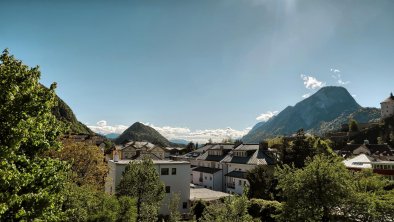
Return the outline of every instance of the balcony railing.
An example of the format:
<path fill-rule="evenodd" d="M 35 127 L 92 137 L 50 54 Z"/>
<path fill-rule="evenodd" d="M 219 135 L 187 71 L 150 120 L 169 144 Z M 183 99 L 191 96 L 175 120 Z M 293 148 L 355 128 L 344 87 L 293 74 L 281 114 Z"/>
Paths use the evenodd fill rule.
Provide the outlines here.
<path fill-rule="evenodd" d="M 227 183 L 227 187 L 230 188 L 235 189 L 235 183 Z"/>

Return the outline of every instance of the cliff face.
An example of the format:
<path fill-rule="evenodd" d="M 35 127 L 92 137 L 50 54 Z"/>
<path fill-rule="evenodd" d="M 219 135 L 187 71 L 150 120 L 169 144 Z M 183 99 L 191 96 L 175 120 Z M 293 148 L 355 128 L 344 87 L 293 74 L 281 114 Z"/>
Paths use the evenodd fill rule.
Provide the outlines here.
<path fill-rule="evenodd" d="M 264 139 L 280 135 L 289 135 L 302 128 L 306 131 L 321 133 L 320 127 L 324 123 L 328 123 L 343 115 L 346 120 L 350 115 L 363 108 L 354 100 L 354 99 L 346 89 L 342 87 L 331 86 L 327 87 L 324 87 L 314 94 L 298 103 L 294 106 L 289 106 L 276 116 L 264 123 L 258 123 L 248 134 L 243 137 L 243 142 L 258 142 Z M 361 117 L 361 113 L 359 118 L 363 120 L 376 117 L 374 115 L 370 115 L 373 117 Z"/>

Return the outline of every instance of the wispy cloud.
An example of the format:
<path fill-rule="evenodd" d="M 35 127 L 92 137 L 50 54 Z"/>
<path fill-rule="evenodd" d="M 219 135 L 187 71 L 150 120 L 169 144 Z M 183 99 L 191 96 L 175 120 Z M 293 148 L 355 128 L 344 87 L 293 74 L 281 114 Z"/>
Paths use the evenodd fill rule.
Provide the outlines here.
<path fill-rule="evenodd" d="M 330 71 L 334 73 L 338 73 L 341 72 L 339 69 L 331 68 Z"/>
<path fill-rule="evenodd" d="M 143 123 L 155 129 L 161 134 L 168 139 L 182 139 L 190 141 L 202 143 L 206 143 L 210 139 L 215 142 L 220 142 L 224 139 L 232 138 L 233 139 L 237 139 L 242 137 L 250 131 L 251 127 L 249 127 L 243 130 L 235 130 L 230 127 L 224 128 L 214 129 L 192 130 L 186 127 L 156 126 L 152 124 L 148 123 Z M 123 125 L 109 126 L 105 120 L 100 120 L 102 121 L 97 122 L 95 126 L 87 126 L 92 130 L 97 133 L 103 134 L 116 133 L 121 133 L 129 127 Z"/>
<path fill-rule="evenodd" d="M 306 88 L 309 89 L 318 89 L 323 87 L 327 84 L 323 82 L 318 80 L 314 77 L 302 74 L 300 75 Z"/>
<path fill-rule="evenodd" d="M 306 98 L 310 97 L 311 94 L 309 93 L 305 93 L 307 94 L 302 95 L 302 98 Z"/>
<path fill-rule="evenodd" d="M 263 121 L 267 121 L 280 112 L 277 111 L 267 111 L 267 112 L 260 114 L 256 119 L 256 120 Z"/>
<path fill-rule="evenodd" d="M 350 81 L 343 81 L 341 74 L 338 72 L 341 72 L 337 69 L 331 69 L 329 70 L 335 74 L 331 76 L 333 77 L 331 78 L 334 78 L 339 85 L 346 85 L 350 83 Z"/>

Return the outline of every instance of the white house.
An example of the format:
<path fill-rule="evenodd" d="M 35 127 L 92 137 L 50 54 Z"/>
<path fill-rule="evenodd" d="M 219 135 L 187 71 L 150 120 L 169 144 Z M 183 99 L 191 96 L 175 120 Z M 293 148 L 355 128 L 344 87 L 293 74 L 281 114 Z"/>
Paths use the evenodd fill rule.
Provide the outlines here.
<path fill-rule="evenodd" d="M 179 211 L 182 213 L 189 213 L 190 204 L 189 200 L 190 196 L 190 174 L 191 172 L 190 163 L 185 161 L 159 160 L 153 160 L 154 165 L 157 171 L 160 176 L 160 180 L 165 184 L 166 190 L 166 194 L 162 203 L 159 213 L 165 215 L 169 215 L 168 205 L 171 195 L 175 193 L 180 193 L 180 202 Z M 130 161 L 138 161 L 136 160 L 121 160 L 117 161 L 111 160 L 108 163 L 109 168 L 109 172 L 106 180 L 105 189 L 106 193 L 112 194 L 116 194 L 116 188 L 121 180 L 122 174 L 126 167 Z"/>
<path fill-rule="evenodd" d="M 262 143 L 260 144 L 242 144 L 237 147 L 226 156 L 221 162 L 224 166 L 225 174 L 224 173 L 225 187 L 225 191 L 231 193 L 242 194 L 245 186 L 250 186 L 249 182 L 246 178 L 246 173 L 254 168 L 259 165 L 264 166 L 268 172 L 273 172 L 274 165 L 276 164 L 276 160 L 275 156 L 272 151 L 269 150 L 267 143 Z"/>
<path fill-rule="evenodd" d="M 218 191 L 224 191 L 224 170 L 221 161 L 233 148 L 234 150 L 234 144 L 210 144 L 208 149 L 203 153 L 197 157 L 194 163 L 196 167 L 192 169 L 192 183 L 211 189 Z"/>
<path fill-rule="evenodd" d="M 392 93 L 391 92 L 390 97 L 389 97 L 382 102 L 381 103 L 381 118 L 384 119 L 386 118 L 394 115 L 394 97 Z"/>

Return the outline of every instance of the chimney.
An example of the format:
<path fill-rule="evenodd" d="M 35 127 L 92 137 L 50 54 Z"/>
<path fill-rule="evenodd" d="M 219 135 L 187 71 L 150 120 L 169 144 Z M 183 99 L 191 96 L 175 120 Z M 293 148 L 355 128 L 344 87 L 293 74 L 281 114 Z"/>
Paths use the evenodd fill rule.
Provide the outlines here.
<path fill-rule="evenodd" d="M 113 152 L 113 158 L 114 162 L 118 162 L 119 160 L 119 155 L 117 150 L 115 149 Z"/>
<path fill-rule="evenodd" d="M 259 149 L 262 150 L 266 150 L 264 151 L 268 150 L 268 142 L 264 141 L 263 141 L 259 143 Z"/>

